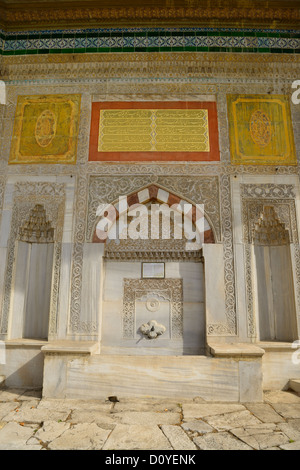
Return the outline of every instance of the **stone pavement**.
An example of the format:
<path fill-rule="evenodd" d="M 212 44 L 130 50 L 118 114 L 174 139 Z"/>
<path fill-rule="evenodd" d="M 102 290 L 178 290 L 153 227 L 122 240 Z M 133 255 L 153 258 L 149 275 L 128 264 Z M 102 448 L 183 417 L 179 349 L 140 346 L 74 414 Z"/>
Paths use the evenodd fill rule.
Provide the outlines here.
<path fill-rule="evenodd" d="M 42 399 L 38 391 L 2 390 L 0 394 L 0 450 L 93 450 L 167 450 L 171 451 L 222 450 L 300 450 L 300 396 L 295 393 L 281 391 L 265 393 L 264 403 L 217 403 L 207 402 L 200 398 L 186 399 L 123 398 L 118 397 L 119 401 L 101 400 Z"/>

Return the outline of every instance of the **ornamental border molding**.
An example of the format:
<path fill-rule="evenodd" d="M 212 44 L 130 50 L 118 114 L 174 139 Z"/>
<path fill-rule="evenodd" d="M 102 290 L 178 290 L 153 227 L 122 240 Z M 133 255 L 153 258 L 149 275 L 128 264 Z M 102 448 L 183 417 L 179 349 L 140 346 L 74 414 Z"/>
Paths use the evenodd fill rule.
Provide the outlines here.
<path fill-rule="evenodd" d="M 120 54 L 116 53 L 104 54 L 50 54 L 46 56 L 40 54 L 28 56 L 2 56 L 0 79 L 7 81 L 20 80 L 24 81 L 42 79 L 57 81 L 64 80 L 84 79 L 98 81 L 100 76 L 103 83 L 113 80 L 119 80 L 124 81 L 130 79 L 138 81 L 145 80 L 157 83 L 157 77 L 160 77 L 160 81 L 168 79 L 172 80 L 177 79 L 183 82 L 193 79 L 200 80 L 226 79 L 243 81 L 247 79 L 270 82 L 270 76 L 276 77 L 276 81 L 287 82 L 293 80 L 300 60 L 297 54 L 270 54 L 216 53 L 189 52 L 179 53 L 172 52 L 165 53 L 126 53 Z"/>
<path fill-rule="evenodd" d="M 98 321 L 91 321 L 87 322 L 81 320 L 81 307 L 82 285 L 82 277 L 83 255 L 86 225 L 88 188 L 88 176 L 84 174 L 77 178 L 75 208 L 76 219 L 75 220 L 74 239 L 72 256 L 71 279 L 71 289 L 70 312 L 67 331 L 68 335 L 94 335 L 98 333 Z"/>
<path fill-rule="evenodd" d="M 160 21 L 180 20 L 203 21 L 215 20 L 216 18 L 224 22 L 257 21 L 264 23 L 268 23 L 274 21 L 288 22 L 299 20 L 299 12 L 296 7 L 292 6 L 285 9 L 273 7 L 269 9 L 258 7 L 251 9 L 239 6 L 234 7 L 231 5 L 221 8 L 217 6 L 208 6 L 201 8 L 191 4 L 186 7 L 165 6 L 158 5 L 143 7 L 117 8 L 119 7 L 105 8 L 100 8 L 99 6 L 93 5 L 88 8 L 77 5 L 65 10 L 58 7 L 32 10 L 27 8 L 19 8 L 11 10 L 5 4 L 1 8 L 1 16 L 5 24 L 10 25 L 29 23 L 30 24 L 45 22 L 56 24 L 62 19 L 62 11 L 64 19 L 73 22 L 95 21 L 109 24 L 114 21 L 153 21 L 153 19 Z"/>
<path fill-rule="evenodd" d="M 5 186 L 6 184 L 5 177 L 0 177 L 0 223 L 1 221 L 2 213 L 4 200 Z"/>
<path fill-rule="evenodd" d="M 171 339 L 182 339 L 183 335 L 183 279 L 162 279 L 158 280 L 154 279 L 132 279 L 124 278 L 124 284 L 123 307 L 122 318 L 123 338 L 131 339 L 135 337 L 135 301 L 151 293 L 155 293 L 170 301 L 171 329 Z"/>
<path fill-rule="evenodd" d="M 224 269 L 225 304 L 225 308 L 226 322 L 222 323 L 212 323 L 207 325 L 207 336 L 236 336 L 238 327 L 237 323 L 236 306 L 236 293 L 234 266 L 233 237 L 232 223 L 231 190 L 230 176 L 226 175 L 222 175 L 220 179 L 221 212 L 223 247 Z"/>
<path fill-rule="evenodd" d="M 178 163 L 164 165 L 156 163 L 131 165 L 129 164 L 116 164 L 116 165 L 97 163 L 90 165 L 87 162 L 77 167 L 72 167 L 65 165 L 47 165 L 48 169 L 43 166 L 38 168 L 33 165 L 14 165 L 14 167 L 0 164 L 0 169 L 8 175 L 48 176 L 51 175 L 56 176 L 69 175 L 80 176 L 83 174 L 89 175 L 106 176 L 141 176 L 141 175 L 154 177 L 159 176 L 218 176 L 225 174 L 234 176 L 237 175 L 283 175 L 299 175 L 300 169 L 296 166 L 276 167 L 250 165 L 246 167 L 234 166 L 230 165 L 229 161 L 226 162 L 224 157 L 223 162 L 209 165 L 203 164 L 191 164 L 193 163 L 177 164 Z"/>
<path fill-rule="evenodd" d="M 242 206 L 242 221 L 244 244 L 245 270 L 246 286 L 247 322 L 248 337 L 255 338 L 257 334 L 254 313 L 254 305 L 253 294 L 254 296 L 252 265 L 252 252 L 251 245 L 252 241 L 251 234 L 253 224 L 265 205 L 273 206 L 279 220 L 285 224 L 286 228 L 289 232 L 290 239 L 290 243 L 293 247 L 295 253 L 296 295 L 296 300 L 298 315 L 298 329 L 300 324 L 300 251 L 295 202 L 295 184 L 277 184 L 269 183 L 267 184 L 240 184 L 240 190 Z"/>
<path fill-rule="evenodd" d="M 8 327 L 11 298 L 14 275 L 16 249 L 16 242 L 18 238 L 18 230 L 28 218 L 35 205 L 40 203 L 44 205 L 48 218 L 51 222 L 54 229 L 54 250 L 51 297 L 49 320 L 49 336 L 55 335 L 57 326 L 57 308 L 59 288 L 61 253 L 61 247 L 63 228 L 65 204 L 65 185 L 45 182 L 16 182 L 14 189 L 11 228 L 7 246 L 6 275 L 4 285 L 1 320 L 1 327 L 0 332 L 4 335 L 8 335 Z"/>

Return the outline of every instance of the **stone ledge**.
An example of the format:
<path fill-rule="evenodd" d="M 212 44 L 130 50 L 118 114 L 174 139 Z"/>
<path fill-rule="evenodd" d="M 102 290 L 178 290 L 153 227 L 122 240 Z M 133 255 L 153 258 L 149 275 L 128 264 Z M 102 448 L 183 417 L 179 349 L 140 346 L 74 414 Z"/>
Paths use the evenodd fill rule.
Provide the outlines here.
<path fill-rule="evenodd" d="M 289 388 L 299 394 L 300 394 L 300 379 L 290 379 L 289 384 Z"/>
<path fill-rule="evenodd" d="M 92 341 L 72 341 L 62 340 L 60 341 L 53 341 L 49 342 L 41 348 L 42 352 L 46 354 L 52 353 L 65 355 L 68 354 L 80 354 L 91 355 L 99 353 L 99 343 Z"/>
<path fill-rule="evenodd" d="M 233 343 L 227 344 L 213 343 L 209 343 L 208 346 L 210 352 L 212 356 L 217 357 L 262 357 L 265 351 L 262 348 L 250 343 Z"/>
<path fill-rule="evenodd" d="M 294 352 L 292 351 L 298 348 L 293 347 L 293 342 L 283 342 L 269 341 L 271 342 L 266 341 L 262 341 L 255 344 L 260 348 L 261 348 L 266 352 L 285 352 L 283 351 Z"/>
<path fill-rule="evenodd" d="M 48 341 L 47 340 L 29 339 L 23 338 L 19 338 L 17 339 L 5 340 L 5 347 L 8 348 L 36 348 L 40 349 L 40 348 L 48 343 Z"/>

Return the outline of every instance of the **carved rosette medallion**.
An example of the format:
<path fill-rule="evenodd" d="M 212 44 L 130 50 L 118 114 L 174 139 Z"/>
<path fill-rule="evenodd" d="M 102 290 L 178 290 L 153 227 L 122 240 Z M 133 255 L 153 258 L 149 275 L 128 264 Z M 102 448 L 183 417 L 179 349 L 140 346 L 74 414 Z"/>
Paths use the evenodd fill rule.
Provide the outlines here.
<path fill-rule="evenodd" d="M 39 116 L 36 123 L 35 132 L 35 137 L 36 141 L 39 146 L 44 148 L 50 145 L 56 134 L 56 118 L 53 112 L 47 109 L 42 112 Z"/>
<path fill-rule="evenodd" d="M 151 298 L 147 300 L 146 305 L 147 310 L 151 312 L 155 312 L 159 310 L 160 306 L 160 303 L 158 299 L 155 298 Z"/>
<path fill-rule="evenodd" d="M 250 128 L 250 133 L 251 137 L 255 144 L 261 147 L 266 147 L 270 143 L 271 137 L 271 122 L 269 116 L 264 112 L 257 110 L 252 113 L 249 124 Z"/>

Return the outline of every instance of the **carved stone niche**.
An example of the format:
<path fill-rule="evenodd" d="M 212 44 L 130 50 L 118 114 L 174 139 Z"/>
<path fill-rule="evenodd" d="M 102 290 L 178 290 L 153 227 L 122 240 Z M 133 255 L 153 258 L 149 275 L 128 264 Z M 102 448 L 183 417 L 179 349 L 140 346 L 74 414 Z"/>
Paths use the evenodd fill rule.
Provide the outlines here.
<path fill-rule="evenodd" d="M 280 222 L 273 206 L 264 206 L 259 218 L 254 225 L 252 232 L 253 249 L 255 270 L 254 281 L 254 289 L 256 301 L 256 307 L 259 337 L 260 341 L 294 341 L 297 337 L 297 326 L 293 275 L 289 237 L 289 232 L 285 228 L 285 224 Z"/>
<path fill-rule="evenodd" d="M 49 320 L 51 304 L 51 298 L 53 271 L 54 255 L 54 229 L 51 224 L 51 222 L 47 220 L 45 208 L 42 204 L 36 204 L 29 214 L 27 219 L 20 228 L 19 231 L 16 255 L 16 269 L 15 290 L 24 297 L 24 308 L 22 313 L 13 311 L 13 336 L 34 339 L 47 339 L 49 330 Z M 24 269 L 27 265 L 28 269 Z"/>

